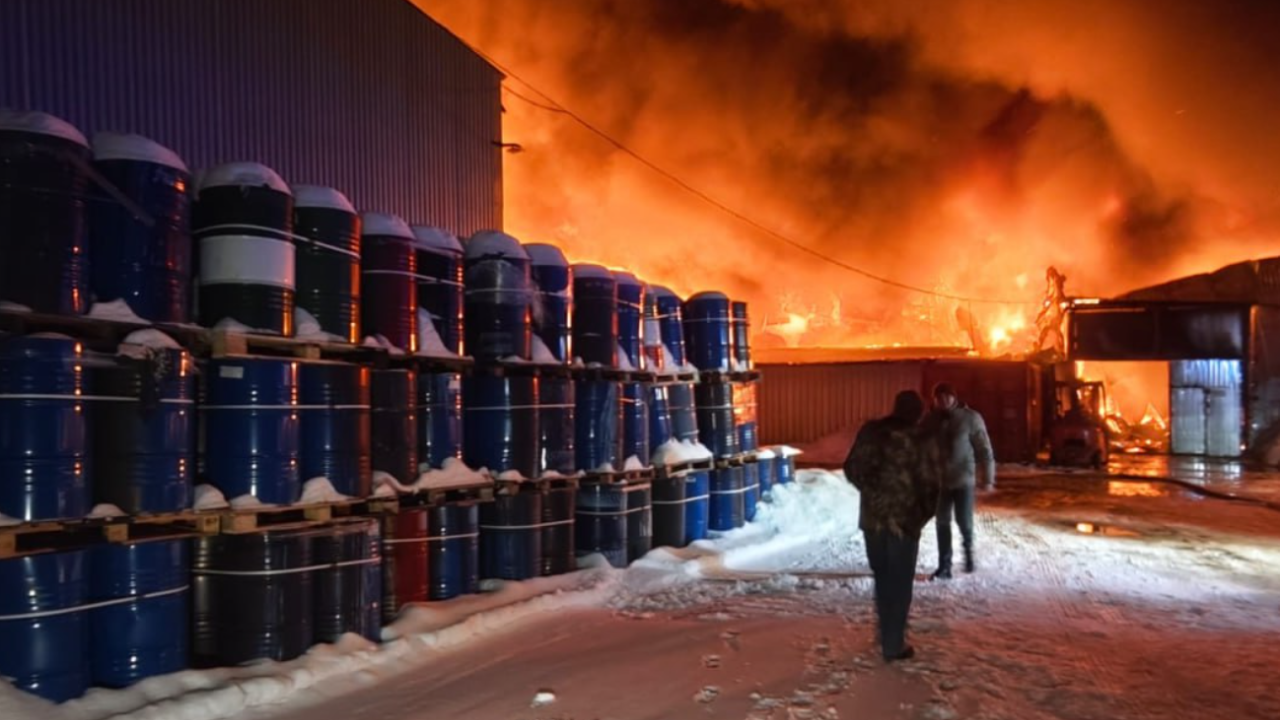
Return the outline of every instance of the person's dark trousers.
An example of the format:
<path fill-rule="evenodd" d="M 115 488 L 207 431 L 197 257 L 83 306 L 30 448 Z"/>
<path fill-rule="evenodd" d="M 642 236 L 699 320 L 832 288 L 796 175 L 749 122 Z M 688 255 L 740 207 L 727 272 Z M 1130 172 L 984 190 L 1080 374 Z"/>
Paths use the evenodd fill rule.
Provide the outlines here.
<path fill-rule="evenodd" d="M 951 525 L 953 516 L 960 529 L 968 569 L 972 561 L 973 545 L 973 520 L 975 489 L 971 486 L 944 490 L 939 503 L 936 519 L 937 542 L 939 557 L 938 570 L 950 571 L 952 566 L 952 538 Z"/>
<path fill-rule="evenodd" d="M 884 657 L 889 660 L 898 657 L 905 649 L 905 634 L 912 597 L 919 542 L 919 537 L 903 537 L 887 531 L 863 531 L 868 558 L 874 575 L 874 589 L 876 609 L 879 622 L 881 647 Z"/>

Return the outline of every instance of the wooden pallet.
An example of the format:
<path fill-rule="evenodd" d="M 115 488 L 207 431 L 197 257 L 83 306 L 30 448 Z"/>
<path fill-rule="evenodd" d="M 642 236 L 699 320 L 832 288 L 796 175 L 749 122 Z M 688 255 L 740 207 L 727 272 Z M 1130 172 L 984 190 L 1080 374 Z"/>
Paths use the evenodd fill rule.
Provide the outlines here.
<path fill-rule="evenodd" d="M 624 370 L 616 368 L 594 367 L 578 367 L 575 374 L 576 378 L 588 381 L 603 382 L 634 383 L 652 383 L 658 378 L 653 372 L 646 370 Z"/>
<path fill-rule="evenodd" d="M 656 374 L 654 378 L 654 383 L 660 385 L 686 384 L 699 382 L 699 373 L 695 372 L 686 372 L 688 373 L 664 374 Z"/>
<path fill-rule="evenodd" d="M 497 495 L 510 495 L 522 492 L 538 492 L 544 494 L 554 489 L 577 488 L 584 477 L 581 473 L 577 475 L 560 477 L 517 480 L 495 480 L 495 491 Z"/>
<path fill-rule="evenodd" d="M 194 512 L 172 513 L 104 518 L 40 521 L 10 526 L 0 527 L 0 559 L 50 552 L 80 549 L 103 543 L 126 543 L 184 538 L 217 531 L 216 519 Z"/>
<path fill-rule="evenodd" d="M 497 489 L 493 483 L 487 482 L 453 487 L 427 488 L 398 496 L 397 500 L 399 507 L 418 507 L 467 502 L 492 502 Z"/>
<path fill-rule="evenodd" d="M 287 506 L 268 506 L 244 508 L 230 508 L 202 511 L 197 514 L 216 519 L 216 532 L 227 534 L 242 534 L 286 526 L 327 523 L 334 519 L 367 513 L 369 508 L 368 501 L 354 500 Z"/>
<path fill-rule="evenodd" d="M 758 381 L 762 379 L 762 374 L 759 370 L 736 371 L 705 370 L 699 372 L 699 382 L 713 382 L 746 383 Z"/>
<path fill-rule="evenodd" d="M 656 472 L 654 468 L 645 468 L 638 470 L 603 472 L 588 472 L 583 474 L 579 484 L 616 484 L 627 485 L 651 482 L 654 478 Z"/>
<path fill-rule="evenodd" d="M 194 325 L 154 324 L 144 322 L 129 322 L 96 318 L 85 316 L 22 312 L 9 309 L 0 309 L 0 332 L 19 334 L 29 334 L 47 332 L 63 334 L 81 340 L 88 348 L 113 353 L 128 335 L 139 330 L 148 329 L 160 330 L 185 346 L 198 345 L 206 331 Z"/>
<path fill-rule="evenodd" d="M 685 474 L 692 472 L 701 472 L 713 470 L 715 462 L 712 458 L 707 458 L 702 460 L 690 461 L 663 466 L 655 466 L 655 471 L 659 477 L 671 477 L 676 475 Z"/>

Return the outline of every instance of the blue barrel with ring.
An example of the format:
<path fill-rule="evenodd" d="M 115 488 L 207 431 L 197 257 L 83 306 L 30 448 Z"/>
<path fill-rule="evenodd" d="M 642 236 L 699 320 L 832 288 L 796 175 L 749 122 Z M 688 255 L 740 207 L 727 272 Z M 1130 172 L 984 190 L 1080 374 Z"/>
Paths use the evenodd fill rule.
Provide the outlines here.
<path fill-rule="evenodd" d="M 418 307 L 426 312 L 445 350 L 455 354 L 462 353 L 464 289 L 463 248 L 456 235 L 440 228 L 425 226 L 413 226 L 412 230 L 416 241 Z"/>
<path fill-rule="evenodd" d="M 746 502 L 745 497 L 747 490 L 744 485 L 744 477 L 740 466 L 721 466 L 711 471 L 710 486 L 710 511 L 709 530 L 724 532 L 741 526 L 745 523 Z"/>
<path fill-rule="evenodd" d="M 688 544 L 707 537 L 710 524 L 711 486 L 711 471 L 695 471 L 689 473 L 685 479 L 685 535 L 684 544 Z"/>
<path fill-rule="evenodd" d="M 322 330 L 348 343 L 359 343 L 363 337 L 361 325 L 361 218 L 347 197 L 336 189 L 309 185 L 293 186 L 295 195 L 294 218 L 296 249 L 296 307 L 308 311 Z"/>
<path fill-rule="evenodd" d="M 547 576 L 567 573 L 576 569 L 575 532 L 576 486 L 570 484 L 552 487 L 543 495 L 542 506 L 542 575 Z"/>
<path fill-rule="evenodd" d="M 575 527 L 577 552 L 580 556 L 598 552 L 615 568 L 627 567 L 629 546 L 628 539 L 628 498 L 623 484 L 595 483 L 583 483 L 577 491 L 575 514 Z"/>
<path fill-rule="evenodd" d="M 463 452 L 463 408 L 461 375 L 454 373 L 423 373 L 418 376 L 418 459 L 421 470 L 442 468 L 446 460 L 452 458 L 461 459 Z"/>
<path fill-rule="evenodd" d="M 464 342 L 467 354 L 482 362 L 509 358 L 531 360 L 531 315 L 533 303 L 533 291 L 529 256 L 518 241 L 506 233 L 490 230 L 477 233 L 465 245 L 464 295 L 465 335 Z"/>
<path fill-rule="evenodd" d="M 653 488 L 651 483 L 628 484 L 624 489 L 627 497 L 627 558 L 629 563 L 647 554 L 653 547 Z"/>
<path fill-rule="evenodd" d="M 87 227 L 87 205 L 91 171 L 89 143 L 77 129 L 58 118 L 42 113 L 21 113 L 0 109 L 0 301 L 20 305 L 36 312 L 77 315 L 87 311 L 90 300 L 90 242 Z"/>
<path fill-rule="evenodd" d="M 621 387 L 621 383 L 595 380 L 578 380 L 576 388 L 575 409 L 575 450 L 578 469 L 588 472 L 615 470 L 621 469 L 625 458 L 623 454 Z"/>
<path fill-rule="evenodd" d="M 618 293 L 616 277 L 610 271 L 600 265 L 576 264 L 572 266 L 573 292 L 572 345 L 574 357 L 589 365 L 609 368 L 618 367 Z"/>
<path fill-rule="evenodd" d="M 471 502 L 459 503 L 448 503 L 432 506 L 428 510 L 428 556 L 429 600 L 445 600 L 462 595 L 476 593 L 479 589 L 479 539 L 480 535 L 479 506 Z"/>
<path fill-rule="evenodd" d="M 339 521 L 317 532 L 312 539 L 313 562 L 317 567 L 313 579 L 313 643 L 335 643 L 346 633 L 352 633 L 374 642 L 380 641 L 382 613 L 381 606 L 383 590 L 382 573 L 381 530 L 375 518 L 355 518 Z"/>
<path fill-rule="evenodd" d="M 39 334 L 27 336 L 0 336 L 0 514 L 26 521 L 81 517 L 90 511 L 89 467 L 90 449 L 85 394 L 84 349 L 79 342 L 61 335 Z"/>
<path fill-rule="evenodd" d="M 204 477 L 229 499 L 251 494 L 262 503 L 288 505 L 297 502 L 300 492 L 300 464 L 301 426 L 298 408 L 299 392 L 299 369 L 296 361 L 268 358 L 222 358 L 208 361 L 201 378 L 201 401 L 199 407 L 203 470 Z"/>
<path fill-rule="evenodd" d="M 656 547 L 682 547 L 685 543 L 686 528 L 687 480 L 682 475 L 673 477 L 657 477 L 652 484 L 652 544 Z"/>
<path fill-rule="evenodd" d="M 654 299 L 655 315 L 659 330 L 659 335 L 667 364 L 676 367 L 683 366 L 686 362 L 686 352 L 683 319 L 683 300 L 667 287 L 654 285 L 649 288 Z"/>
<path fill-rule="evenodd" d="M 273 170 L 257 163 L 229 163 L 200 174 L 198 194 L 192 217 L 193 234 L 197 244 L 198 307 L 199 323 L 206 327 L 213 327 L 225 320 L 231 320 L 256 332 L 289 337 L 295 335 L 296 249 L 293 241 L 294 201 L 290 187 Z"/>
<path fill-rule="evenodd" d="M 732 386 L 732 399 L 734 418 L 738 440 L 739 451 L 745 453 L 753 452 L 759 449 L 757 437 L 757 384 L 753 382 L 734 382 Z"/>
<path fill-rule="evenodd" d="M 774 448 L 773 450 L 776 454 L 773 463 L 773 480 L 775 484 L 786 484 L 794 481 L 795 477 L 794 454 L 789 448 Z"/>
<path fill-rule="evenodd" d="M 146 678 L 181 671 L 188 667 L 188 640 L 190 601 L 190 567 L 188 539 L 97 545 L 90 551 L 90 603 L 98 606 L 89 611 L 92 678 L 94 686 L 124 688 Z"/>
<path fill-rule="evenodd" d="M 539 433 L 538 412 L 538 379 L 526 376 L 496 376 L 476 374 L 463 380 L 464 443 L 463 456 L 465 463 L 472 468 L 485 468 L 496 474 L 513 471 L 526 478 L 539 477 L 538 438 Z"/>
<path fill-rule="evenodd" d="M 732 387 L 730 383 L 722 382 L 702 382 L 695 387 L 696 409 L 699 441 L 711 451 L 714 457 L 720 458 L 733 456 L 739 453 L 738 435 L 732 400 Z"/>
<path fill-rule="evenodd" d="M 771 491 L 775 483 L 774 475 L 775 471 L 775 454 L 770 450 L 759 450 L 756 455 L 761 497 L 767 496 Z"/>
<path fill-rule="evenodd" d="M 92 400 L 87 404 L 93 455 L 91 484 L 94 502 L 112 504 L 130 514 L 174 512 L 191 507 L 195 466 L 195 377 L 193 361 L 187 351 L 177 348 L 145 348 L 125 342 L 117 356 L 88 365 L 88 380 Z"/>
<path fill-rule="evenodd" d="M 673 438 L 681 441 L 692 442 L 699 442 L 699 427 L 694 384 L 679 382 L 668 385 L 668 403 L 671 419 L 671 430 Z"/>
<path fill-rule="evenodd" d="M 361 324 L 365 335 L 383 337 L 393 346 L 412 354 L 417 352 L 419 340 L 418 329 L 418 282 L 416 240 L 409 226 L 398 216 L 382 213 L 366 213 L 362 216 L 361 261 Z"/>
<path fill-rule="evenodd" d="M 57 703 L 80 697 L 91 684 L 88 611 L 85 607 L 88 596 L 88 550 L 75 550 L 0 560 L 0 659 L 0 678 L 6 678 L 18 689 Z"/>
<path fill-rule="evenodd" d="M 415 483 L 419 477 L 418 383 L 417 372 L 406 368 L 379 368 L 371 371 L 371 398 L 372 466 L 374 470 L 389 474 L 399 482 L 408 485 Z"/>
<path fill-rule="evenodd" d="M 626 362 L 631 368 L 639 370 L 646 367 L 644 340 L 644 319 L 645 285 L 630 272 L 616 271 L 613 274 L 617 284 L 618 341 L 620 352 L 626 354 Z M 624 361 L 620 357 L 619 364 Z"/>
<path fill-rule="evenodd" d="M 533 330 L 537 340 L 541 342 L 552 360 L 556 362 L 570 362 L 572 358 L 572 328 L 571 324 L 573 300 L 572 292 L 573 276 L 569 263 L 560 249 L 552 245 L 533 243 L 524 246 L 531 260 L 532 280 L 536 290 L 536 299 L 533 311 Z"/>
<path fill-rule="evenodd" d="M 752 364 L 749 335 L 750 328 L 747 303 L 742 301 L 734 301 L 731 305 L 732 325 L 733 357 L 737 364 L 738 369 L 744 371 L 750 369 Z"/>
<path fill-rule="evenodd" d="M 669 401 L 669 386 L 665 384 L 654 383 L 647 386 L 648 409 L 648 427 L 649 453 L 650 457 L 663 445 L 673 438 L 673 424 Z"/>
<path fill-rule="evenodd" d="M 368 497 L 371 491 L 372 464 L 371 405 L 371 385 L 369 368 L 354 364 L 322 361 L 300 362 L 299 376 L 300 402 L 301 478 L 308 479 L 326 477 L 338 493 L 354 497 Z"/>
<path fill-rule="evenodd" d="M 103 186 L 96 186 L 89 216 L 93 294 L 97 302 L 125 301 L 136 315 L 154 322 L 188 323 L 192 267 L 191 211 L 194 191 L 191 174 L 183 161 L 171 150 L 140 136 L 103 132 L 93 137 L 94 167 L 99 175 L 135 206 L 127 207 Z"/>
<path fill-rule="evenodd" d="M 705 371 L 730 371 L 732 364 L 731 303 L 727 296 L 718 292 L 702 292 L 691 297 L 684 302 L 682 319 L 686 350 L 689 360 L 697 369 Z"/>
<path fill-rule="evenodd" d="M 749 461 L 743 464 L 740 469 L 743 477 L 744 495 L 744 513 L 745 521 L 754 521 L 761 496 L 758 466 L 757 462 Z"/>
<path fill-rule="evenodd" d="M 554 473 L 562 475 L 571 475 L 577 470 L 576 443 L 576 397 L 574 380 L 567 377 L 544 376 L 538 380 L 538 420 L 539 438 L 538 469 L 539 477 Z"/>
<path fill-rule="evenodd" d="M 622 437 L 623 445 L 621 456 L 625 460 L 635 456 L 645 468 L 650 465 L 651 456 L 649 431 L 650 427 L 648 395 L 648 383 L 628 382 L 622 384 L 621 404 L 622 408 Z"/>
<path fill-rule="evenodd" d="M 542 576 L 543 496 L 535 488 L 507 495 L 498 495 L 493 501 L 482 505 L 480 511 L 480 538 L 482 577 L 509 580 L 523 580 Z"/>

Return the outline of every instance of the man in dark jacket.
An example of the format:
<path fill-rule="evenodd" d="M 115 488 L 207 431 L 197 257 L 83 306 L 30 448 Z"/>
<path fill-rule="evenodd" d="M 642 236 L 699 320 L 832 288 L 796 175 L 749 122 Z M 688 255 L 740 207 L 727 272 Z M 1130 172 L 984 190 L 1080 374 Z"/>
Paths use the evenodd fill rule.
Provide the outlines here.
<path fill-rule="evenodd" d="M 910 659 L 915 652 L 905 641 L 905 632 L 912 596 L 921 530 L 935 514 L 941 489 L 939 458 L 936 445 L 919 431 L 918 424 L 924 412 L 924 401 L 916 391 L 903 391 L 896 396 L 893 412 L 890 416 L 866 423 L 860 430 L 844 464 L 845 475 L 861 493 L 860 527 L 863 532 L 868 558 L 874 575 L 875 597 L 883 656 L 888 661 Z"/>
<path fill-rule="evenodd" d="M 935 440 L 939 448 L 943 471 L 943 492 L 937 511 L 936 526 L 939 562 L 934 579 L 948 579 L 952 578 L 952 538 L 951 527 L 953 514 L 962 536 L 966 572 L 974 572 L 974 522 L 975 486 L 989 491 L 995 485 L 995 459 L 985 423 L 980 413 L 962 404 L 951 384 L 940 383 L 933 390 L 934 409 L 924 423 L 925 432 Z"/>

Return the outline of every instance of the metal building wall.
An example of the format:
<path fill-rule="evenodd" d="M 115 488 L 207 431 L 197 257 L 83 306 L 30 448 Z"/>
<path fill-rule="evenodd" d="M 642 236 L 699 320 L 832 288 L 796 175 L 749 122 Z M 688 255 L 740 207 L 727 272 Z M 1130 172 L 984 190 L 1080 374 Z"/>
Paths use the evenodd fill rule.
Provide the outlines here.
<path fill-rule="evenodd" d="M 258 161 L 274 168 L 290 183 L 331 185 L 344 191 L 360 209 L 393 212 L 414 223 L 436 224 L 466 236 L 480 229 L 501 227 L 501 138 L 500 73 L 406 0 L 5 0 L 0 3 L 0 107 L 46 111 L 72 122 L 88 135 L 99 130 L 137 132 L 173 148 L 195 169 L 231 161 Z"/>
<path fill-rule="evenodd" d="M 759 385 L 758 416 L 760 439 L 763 444 L 806 444 L 843 431 L 850 435 L 867 420 L 886 415 L 892 407 L 894 396 L 903 389 L 921 389 L 925 361 L 833 363 L 797 365 L 761 365 L 764 379 Z"/>

